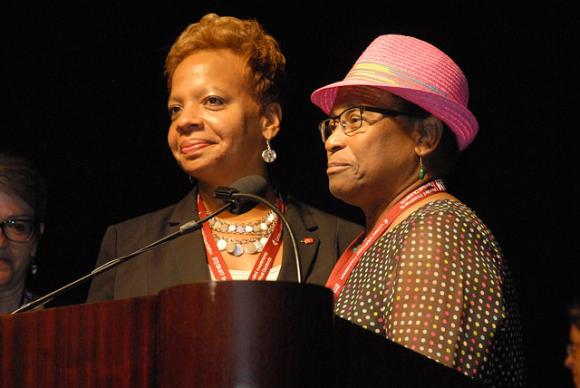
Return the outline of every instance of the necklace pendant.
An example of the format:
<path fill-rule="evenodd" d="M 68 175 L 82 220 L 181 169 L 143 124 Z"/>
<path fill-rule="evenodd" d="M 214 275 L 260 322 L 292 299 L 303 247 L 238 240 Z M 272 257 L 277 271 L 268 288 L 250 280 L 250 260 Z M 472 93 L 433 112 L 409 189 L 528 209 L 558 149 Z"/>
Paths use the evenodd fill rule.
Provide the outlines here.
<path fill-rule="evenodd" d="M 241 256 L 244 252 L 244 249 L 242 245 L 240 244 L 235 244 L 235 247 L 232 253 L 231 253 L 232 255 L 237 257 Z"/>
<path fill-rule="evenodd" d="M 251 242 L 247 244 L 246 243 L 245 248 L 246 252 L 252 255 L 257 253 L 257 247 L 255 243 L 256 242 Z"/>
<path fill-rule="evenodd" d="M 216 244 L 219 251 L 224 251 L 227 247 L 228 244 L 226 240 L 222 239 L 218 239 Z"/>
<path fill-rule="evenodd" d="M 236 247 L 236 244 L 233 242 L 228 242 L 226 247 L 226 251 L 230 254 L 234 254 L 233 253 Z"/>

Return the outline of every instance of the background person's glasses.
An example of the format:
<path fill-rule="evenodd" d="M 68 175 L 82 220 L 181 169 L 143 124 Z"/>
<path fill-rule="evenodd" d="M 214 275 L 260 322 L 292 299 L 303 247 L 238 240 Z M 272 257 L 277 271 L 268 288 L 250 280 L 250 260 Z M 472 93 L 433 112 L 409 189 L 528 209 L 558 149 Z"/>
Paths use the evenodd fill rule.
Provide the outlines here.
<path fill-rule="evenodd" d="M 344 133 L 348 135 L 356 131 L 362 127 L 364 122 L 374 122 L 382 118 L 380 115 L 394 117 L 406 114 L 400 111 L 388 109 L 364 106 L 357 106 L 346 109 L 338 115 L 324 120 L 319 124 L 319 128 L 322 140 L 324 143 L 333 134 L 336 129 L 340 126 Z M 373 115 L 373 113 L 378 113 L 379 115 Z"/>
<path fill-rule="evenodd" d="M 27 219 L 9 219 L 4 221 L 0 222 L 0 227 L 4 235 L 9 241 L 16 242 L 26 242 L 30 241 L 33 237 L 35 233 L 37 224 L 36 221 Z"/>

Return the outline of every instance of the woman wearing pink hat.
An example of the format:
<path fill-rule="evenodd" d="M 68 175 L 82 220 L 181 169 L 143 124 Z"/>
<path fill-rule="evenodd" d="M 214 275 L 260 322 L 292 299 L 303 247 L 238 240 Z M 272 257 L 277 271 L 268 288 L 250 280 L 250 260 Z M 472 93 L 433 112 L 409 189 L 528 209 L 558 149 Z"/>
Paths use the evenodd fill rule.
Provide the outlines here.
<path fill-rule="evenodd" d="M 442 178 L 452 166 L 458 154 L 470 144 L 478 130 L 478 123 L 468 108 L 468 84 L 463 72 L 446 54 L 430 44 L 409 36 L 383 35 L 374 40 L 357 61 L 344 80 L 318 89 L 312 95 L 312 101 L 330 116 L 319 125 L 327 154 L 329 185 L 334 196 L 363 210 L 366 220 L 366 233 L 361 234 L 342 255 L 326 284 L 335 294 L 335 312 L 340 316 L 456 370 L 495 386 L 524 386 L 525 380 L 521 333 L 513 285 L 500 248 L 493 235 L 474 212 L 446 191 Z"/>

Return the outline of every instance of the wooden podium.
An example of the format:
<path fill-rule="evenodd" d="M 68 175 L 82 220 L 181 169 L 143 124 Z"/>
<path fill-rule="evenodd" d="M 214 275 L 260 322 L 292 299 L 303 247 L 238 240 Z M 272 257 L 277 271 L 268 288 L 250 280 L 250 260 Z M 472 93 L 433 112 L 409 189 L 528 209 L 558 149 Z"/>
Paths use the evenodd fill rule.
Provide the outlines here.
<path fill-rule="evenodd" d="M 253 282 L 237 281 L 199 283 L 172 287 L 155 296 L 46 309 L 39 311 L 0 316 L 0 387 L 311 387 L 350 387 L 375 386 L 398 387 L 480 387 L 473 380 L 332 315 L 332 292 L 320 286 L 279 282 Z"/>

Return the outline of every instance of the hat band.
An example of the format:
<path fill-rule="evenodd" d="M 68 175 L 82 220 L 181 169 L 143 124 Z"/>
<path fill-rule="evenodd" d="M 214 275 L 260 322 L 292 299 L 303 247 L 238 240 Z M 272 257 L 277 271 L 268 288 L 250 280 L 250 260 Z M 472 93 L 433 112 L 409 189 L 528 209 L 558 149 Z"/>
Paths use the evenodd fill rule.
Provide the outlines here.
<path fill-rule="evenodd" d="M 396 68 L 381 64 L 369 62 L 357 62 L 345 77 L 345 81 L 358 80 L 368 81 L 379 86 L 387 86 L 402 87 L 421 90 L 431 92 L 449 98 L 444 92 L 434 86 L 421 81 L 411 76 L 407 73 Z"/>

